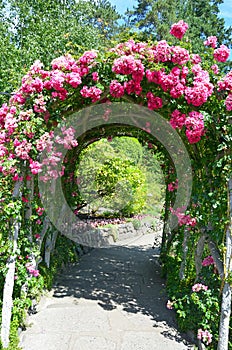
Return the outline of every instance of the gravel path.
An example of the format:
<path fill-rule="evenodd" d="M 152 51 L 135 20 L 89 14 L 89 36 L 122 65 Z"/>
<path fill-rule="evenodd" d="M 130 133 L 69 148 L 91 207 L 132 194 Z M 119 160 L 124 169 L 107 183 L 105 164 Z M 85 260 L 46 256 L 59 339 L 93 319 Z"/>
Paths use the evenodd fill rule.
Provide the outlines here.
<path fill-rule="evenodd" d="M 159 248 L 151 249 L 154 239 L 154 234 L 148 234 L 111 248 L 95 249 L 83 256 L 78 264 L 68 267 L 58 277 L 53 289 L 47 296 L 42 298 L 37 308 L 39 312 L 28 317 L 28 323 L 32 325 L 20 335 L 20 344 L 24 350 L 181 350 L 194 348 L 176 331 L 175 313 L 166 308 L 167 299 L 164 282 L 160 275 L 160 267 L 158 261 Z"/>

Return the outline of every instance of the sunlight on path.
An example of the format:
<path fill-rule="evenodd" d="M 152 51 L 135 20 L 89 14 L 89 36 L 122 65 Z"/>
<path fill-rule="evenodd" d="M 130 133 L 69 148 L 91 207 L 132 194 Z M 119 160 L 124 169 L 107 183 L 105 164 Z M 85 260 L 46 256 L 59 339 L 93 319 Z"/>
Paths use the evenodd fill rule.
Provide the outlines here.
<path fill-rule="evenodd" d="M 160 276 L 160 267 L 158 263 L 158 248 L 151 249 L 154 239 L 154 234 L 147 234 L 124 245 L 101 249 L 95 249 L 82 257 L 80 263 L 73 266 L 69 266 L 63 273 L 58 276 L 55 286 L 48 296 L 43 297 L 38 307 L 38 313 L 29 317 L 27 322 L 32 325 L 26 331 L 21 333 L 21 345 L 24 350 L 139 350 L 177 350 L 192 349 L 176 330 L 175 316 L 173 312 L 166 309 L 166 300 L 164 280 Z"/>

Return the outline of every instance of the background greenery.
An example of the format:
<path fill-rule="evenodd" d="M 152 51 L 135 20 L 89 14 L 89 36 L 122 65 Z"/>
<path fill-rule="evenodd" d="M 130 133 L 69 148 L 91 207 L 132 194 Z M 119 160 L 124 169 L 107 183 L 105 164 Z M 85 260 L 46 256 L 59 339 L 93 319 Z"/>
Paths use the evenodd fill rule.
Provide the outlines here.
<path fill-rule="evenodd" d="M 111 139 L 102 139 L 90 145 L 80 153 L 78 164 L 75 175 L 78 183 L 76 201 L 76 205 L 82 206 L 82 212 L 88 210 L 88 214 L 96 214 L 100 208 L 103 215 L 106 210 L 111 211 L 112 215 L 125 216 L 129 217 L 139 213 L 156 215 L 161 212 L 164 202 L 164 181 L 162 172 L 158 155 L 153 153 L 147 146 L 142 146 L 138 140 L 132 137 L 115 137 Z"/>

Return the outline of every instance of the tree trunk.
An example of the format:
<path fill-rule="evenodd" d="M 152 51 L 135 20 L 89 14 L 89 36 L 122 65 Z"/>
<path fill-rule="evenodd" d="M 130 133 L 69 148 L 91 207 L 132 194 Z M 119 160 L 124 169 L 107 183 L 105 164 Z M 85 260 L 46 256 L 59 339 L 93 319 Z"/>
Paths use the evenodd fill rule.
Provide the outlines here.
<path fill-rule="evenodd" d="M 232 178 L 230 178 L 228 186 L 228 198 L 229 218 L 229 222 L 226 233 L 226 245 L 225 268 L 225 273 L 224 277 L 225 281 L 222 296 L 221 314 L 220 318 L 219 339 L 218 343 L 217 350 L 228 350 L 229 336 L 229 328 L 231 309 L 231 286 L 226 280 L 232 272 Z"/>
<path fill-rule="evenodd" d="M 2 313 L 1 336 L 1 340 L 3 348 L 7 348 L 9 344 L 10 328 L 11 319 L 13 302 L 13 297 L 12 299 L 13 293 L 14 284 L 15 268 L 16 256 L 17 244 L 20 227 L 20 223 L 18 218 L 16 218 L 13 223 L 14 230 L 13 237 L 12 242 L 13 240 L 13 248 L 12 253 L 7 262 L 7 272 L 3 292 L 3 302 Z M 13 197 L 15 198 L 19 197 L 20 193 L 20 188 L 22 184 L 22 181 L 17 181 L 15 185 L 13 193 Z"/>

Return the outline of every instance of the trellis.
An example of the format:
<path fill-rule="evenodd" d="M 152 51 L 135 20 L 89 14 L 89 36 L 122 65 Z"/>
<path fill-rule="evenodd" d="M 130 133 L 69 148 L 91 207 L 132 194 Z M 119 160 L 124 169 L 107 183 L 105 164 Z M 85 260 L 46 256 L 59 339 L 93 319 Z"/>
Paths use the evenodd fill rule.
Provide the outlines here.
<path fill-rule="evenodd" d="M 47 237 L 47 250 L 46 261 L 49 266 L 49 250 L 55 239 L 58 230 L 80 243 L 88 237 L 89 227 L 79 227 L 73 234 L 72 225 L 76 223 L 76 217 L 68 206 L 62 188 L 62 178 L 66 176 L 65 165 L 71 158 L 74 165 L 81 149 L 95 140 L 116 132 L 136 135 L 146 142 L 151 142 L 167 156 L 167 171 L 173 166 L 174 170 L 167 180 L 165 221 L 161 257 L 164 264 L 178 232 L 184 232 L 183 247 L 183 260 L 179 277 L 185 280 L 189 237 L 194 234 L 198 241 L 195 254 L 196 278 L 201 268 L 203 250 L 207 244 L 223 283 L 222 311 L 218 350 L 228 349 L 228 325 L 230 314 L 231 282 L 231 147 L 232 73 L 220 73 L 216 62 L 225 62 L 229 55 L 228 49 L 222 45 L 215 49 L 215 37 L 211 37 L 205 42 L 207 59 L 205 61 L 197 54 L 190 52 L 190 43 L 182 39 L 188 27 L 182 20 L 171 29 L 171 33 L 181 41 L 175 46 L 163 41 L 155 43 L 136 43 L 132 39 L 104 52 L 86 51 L 79 59 L 68 55 L 53 60 L 51 70 L 45 70 L 40 62 L 36 61 L 22 81 L 21 87 L 0 110 L 0 120 L 2 128 L 0 142 L 2 182 L 5 186 L 3 205 L 4 222 L 1 223 L 5 237 L 9 237 L 12 243 L 8 258 L 3 297 L 1 340 L 5 349 L 9 343 L 9 330 L 13 300 L 15 264 L 19 249 L 25 252 L 24 245 L 32 250 L 25 267 L 28 273 L 24 285 L 24 292 L 29 280 L 38 276 L 39 254 L 43 238 Z M 173 182 L 173 176 L 179 176 L 178 188 L 167 187 Z M 96 244 L 105 244 L 98 236 Z M 39 239 L 34 236 L 35 231 L 40 232 Z M 45 236 L 49 228 L 52 236 Z M 92 231 L 91 242 L 96 238 Z M 54 194 L 57 202 L 55 207 L 53 199 Z M 189 170 L 188 157 L 192 162 Z M 171 150 L 172 141 L 176 148 Z M 38 197 L 40 191 L 44 197 Z M 79 235 L 80 230 L 86 234 Z"/>

